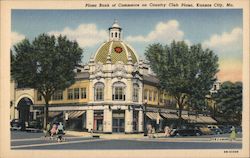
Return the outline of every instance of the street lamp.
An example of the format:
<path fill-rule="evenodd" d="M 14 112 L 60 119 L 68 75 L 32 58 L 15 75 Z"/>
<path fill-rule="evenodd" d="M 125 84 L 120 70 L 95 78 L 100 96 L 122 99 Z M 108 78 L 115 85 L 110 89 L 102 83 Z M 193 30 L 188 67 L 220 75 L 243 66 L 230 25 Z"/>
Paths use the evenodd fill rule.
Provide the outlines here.
<path fill-rule="evenodd" d="M 147 101 L 145 98 L 144 103 L 144 112 L 143 110 L 144 114 L 144 136 L 147 136 L 147 126 L 146 128 L 147 124 L 146 112 L 147 110 Z"/>

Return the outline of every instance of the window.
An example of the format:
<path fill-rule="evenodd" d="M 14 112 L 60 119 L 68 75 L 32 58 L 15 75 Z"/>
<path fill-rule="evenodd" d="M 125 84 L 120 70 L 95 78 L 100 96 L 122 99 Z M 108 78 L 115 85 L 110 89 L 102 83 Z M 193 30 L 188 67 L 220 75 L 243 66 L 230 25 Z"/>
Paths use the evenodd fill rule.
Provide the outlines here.
<path fill-rule="evenodd" d="M 117 32 L 115 32 L 115 37 L 117 37 Z"/>
<path fill-rule="evenodd" d="M 113 38 L 113 33 L 111 33 L 111 37 Z"/>
<path fill-rule="evenodd" d="M 71 100 L 73 99 L 73 89 L 68 89 L 68 99 Z"/>
<path fill-rule="evenodd" d="M 56 91 L 52 96 L 52 100 L 63 100 L 63 91 Z"/>
<path fill-rule="evenodd" d="M 37 92 L 37 101 L 42 101 L 42 96 L 40 92 Z"/>
<path fill-rule="evenodd" d="M 144 90 L 144 100 L 147 100 L 148 99 L 147 94 L 148 96 L 148 90 Z"/>
<path fill-rule="evenodd" d="M 125 84 L 121 82 L 117 82 L 113 84 L 113 91 L 112 100 L 116 100 L 123 101 L 125 100 Z"/>
<path fill-rule="evenodd" d="M 133 87 L 133 100 L 134 102 L 138 102 L 139 100 L 139 86 L 136 84 L 134 84 Z"/>
<path fill-rule="evenodd" d="M 120 37 L 120 32 L 119 34 L 119 39 Z"/>
<path fill-rule="evenodd" d="M 79 99 L 79 88 L 74 88 L 74 99 Z"/>
<path fill-rule="evenodd" d="M 161 92 L 160 97 L 160 103 L 163 103 L 163 96 L 162 98 L 163 94 Z"/>
<path fill-rule="evenodd" d="M 87 97 L 87 95 L 86 88 L 81 88 L 81 99 L 86 99 Z"/>
<path fill-rule="evenodd" d="M 213 89 L 213 90 L 217 90 L 217 85 L 212 85 L 214 86 Z"/>
<path fill-rule="evenodd" d="M 149 91 L 149 101 L 152 101 L 152 91 Z"/>
<path fill-rule="evenodd" d="M 97 83 L 95 86 L 95 99 L 96 101 L 100 101 L 104 100 L 104 84 L 102 83 Z"/>
<path fill-rule="evenodd" d="M 156 101 L 157 97 L 157 92 L 156 91 L 154 92 L 153 101 Z"/>

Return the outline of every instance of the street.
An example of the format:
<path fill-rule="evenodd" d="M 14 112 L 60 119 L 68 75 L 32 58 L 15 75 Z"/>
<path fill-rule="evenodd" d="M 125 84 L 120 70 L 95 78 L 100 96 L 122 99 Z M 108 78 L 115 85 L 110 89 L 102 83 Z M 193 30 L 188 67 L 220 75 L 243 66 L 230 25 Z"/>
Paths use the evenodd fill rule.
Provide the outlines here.
<path fill-rule="evenodd" d="M 110 134 L 110 138 L 94 138 L 90 136 L 77 136 L 67 135 L 64 137 L 66 141 L 60 142 L 55 141 L 57 140 L 52 140 L 47 138 L 43 138 L 43 133 L 30 133 L 19 131 L 11 131 L 11 150 L 28 150 L 32 149 L 45 150 L 65 150 L 63 149 L 70 150 L 107 150 L 111 149 L 116 150 L 129 150 L 152 149 L 242 149 L 242 142 L 238 140 L 236 141 L 232 141 L 224 140 L 227 135 L 212 136 L 213 138 L 210 136 L 189 137 L 169 138 L 131 138 L 113 139 Z M 215 141 L 217 137 L 222 140 Z"/>

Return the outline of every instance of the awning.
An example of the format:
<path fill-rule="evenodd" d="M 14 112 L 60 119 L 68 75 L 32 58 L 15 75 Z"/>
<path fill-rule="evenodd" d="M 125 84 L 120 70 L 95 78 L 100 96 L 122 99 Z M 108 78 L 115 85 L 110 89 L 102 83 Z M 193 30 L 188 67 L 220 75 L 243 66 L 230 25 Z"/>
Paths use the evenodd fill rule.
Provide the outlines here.
<path fill-rule="evenodd" d="M 72 118 L 71 119 L 80 117 L 84 112 L 85 114 L 85 111 L 71 111 L 66 113 L 68 113 L 68 118 Z"/>
<path fill-rule="evenodd" d="M 203 116 L 189 115 L 190 116 L 186 115 L 182 115 L 182 118 L 189 121 L 189 122 L 198 123 L 217 123 L 214 119 L 208 116 Z"/>
<path fill-rule="evenodd" d="M 162 116 L 167 119 L 178 119 L 178 116 L 175 114 L 165 113 L 161 113 Z"/>
<path fill-rule="evenodd" d="M 211 117 L 207 116 L 201 116 L 201 120 L 202 119 L 204 123 L 216 123 L 218 122 Z"/>
<path fill-rule="evenodd" d="M 152 112 L 147 112 L 146 115 L 152 120 L 158 120 L 156 119 L 162 120 L 163 118 L 158 114 L 160 113 Z"/>
<path fill-rule="evenodd" d="M 63 112 L 55 111 L 49 111 L 48 113 L 48 117 L 52 118 L 57 116 L 61 114 Z"/>

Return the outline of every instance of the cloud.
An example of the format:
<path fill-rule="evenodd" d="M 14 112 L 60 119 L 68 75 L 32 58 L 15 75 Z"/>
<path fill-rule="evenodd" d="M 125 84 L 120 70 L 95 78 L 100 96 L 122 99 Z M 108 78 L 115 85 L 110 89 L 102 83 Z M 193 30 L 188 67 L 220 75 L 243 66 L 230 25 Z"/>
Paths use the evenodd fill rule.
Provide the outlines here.
<path fill-rule="evenodd" d="M 126 39 L 126 41 L 131 42 L 160 42 L 169 43 L 175 40 L 177 41 L 184 40 L 184 33 L 179 27 L 179 22 L 176 20 L 171 20 L 164 22 L 160 22 L 155 26 L 154 30 L 150 32 L 146 35 L 128 36 Z M 191 42 L 187 40 L 185 40 L 189 45 Z"/>
<path fill-rule="evenodd" d="M 11 44 L 12 46 L 18 43 L 19 42 L 21 42 L 24 38 L 25 40 L 25 36 L 24 35 L 17 32 L 11 32 Z"/>
<path fill-rule="evenodd" d="M 242 29 L 238 27 L 237 27 L 232 29 L 232 30 L 228 32 L 224 32 L 220 34 L 214 34 L 207 40 L 206 40 L 202 43 L 203 47 L 208 48 L 212 50 L 218 55 L 219 59 L 219 68 L 220 70 L 217 75 L 218 75 L 218 79 L 222 81 L 227 81 L 229 80 L 234 82 L 235 81 L 242 81 L 242 68 L 243 42 Z"/>
<path fill-rule="evenodd" d="M 234 81 L 232 82 L 238 81 L 242 81 L 242 62 L 236 59 L 226 59 L 228 60 L 223 60 L 219 62 L 220 66 L 220 70 L 218 74 L 217 75 L 218 79 L 221 81 Z"/>
<path fill-rule="evenodd" d="M 80 24 L 77 28 L 73 29 L 68 27 L 65 28 L 61 31 L 50 31 L 49 34 L 52 35 L 59 36 L 60 34 L 65 35 L 71 40 L 76 40 L 81 47 L 91 47 L 96 45 L 97 44 L 106 40 L 108 36 L 108 34 L 106 30 L 98 30 L 97 26 L 94 24 Z"/>
<path fill-rule="evenodd" d="M 224 56 L 228 56 L 229 54 L 233 55 L 237 55 L 237 54 L 241 56 L 242 54 L 242 39 L 243 41 L 242 34 L 242 29 L 237 27 L 237 28 L 232 29 L 232 31 L 230 32 L 224 32 L 221 34 L 220 35 L 216 34 L 212 35 L 209 40 L 205 40 L 203 43 L 203 46 L 209 48 L 213 50 L 218 54 Z"/>

